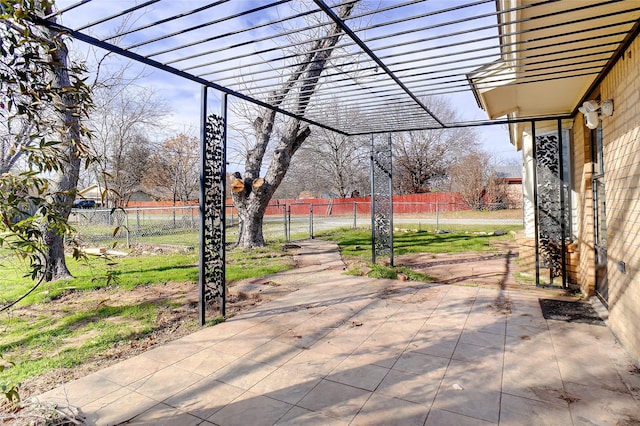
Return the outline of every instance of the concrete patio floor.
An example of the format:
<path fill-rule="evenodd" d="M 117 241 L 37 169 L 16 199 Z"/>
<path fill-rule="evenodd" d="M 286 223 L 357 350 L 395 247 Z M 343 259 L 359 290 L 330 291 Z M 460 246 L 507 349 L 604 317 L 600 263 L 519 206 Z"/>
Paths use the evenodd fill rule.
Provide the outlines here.
<path fill-rule="evenodd" d="M 320 241 L 306 242 L 307 266 L 280 275 L 280 279 L 300 282 L 300 289 L 239 315 L 40 395 L 38 399 L 81 408 L 89 424 L 224 425 L 640 425 L 640 375 L 606 326 L 543 319 L 536 292 L 370 279 L 344 275 L 339 255 L 334 245 Z"/>

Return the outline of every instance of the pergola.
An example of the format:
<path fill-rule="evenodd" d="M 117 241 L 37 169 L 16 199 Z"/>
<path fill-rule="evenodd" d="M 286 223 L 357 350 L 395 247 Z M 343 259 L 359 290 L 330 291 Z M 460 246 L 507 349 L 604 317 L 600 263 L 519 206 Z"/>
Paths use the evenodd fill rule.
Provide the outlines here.
<path fill-rule="evenodd" d="M 184 1 L 166 0 L 122 1 L 83 0 L 79 1 L 58 1 L 59 10 L 37 22 L 67 33 L 74 38 L 202 85 L 201 283 L 201 318 L 204 322 L 204 301 L 224 296 L 224 197 L 226 114 L 226 99 L 229 95 L 344 135 L 370 135 L 406 131 L 563 119 L 574 116 L 589 90 L 596 86 L 620 52 L 638 31 L 640 1 L 477 0 L 443 1 L 413 0 L 359 1 L 353 14 L 343 21 L 338 17 L 338 9 L 353 0 L 197 0 Z M 273 89 L 284 85 L 308 60 L 309 47 L 334 24 L 343 31 L 321 75 L 304 114 L 299 115 L 294 97 L 279 98 Z M 444 122 L 430 111 L 423 100 L 431 96 L 452 97 L 470 93 L 488 114 L 489 120 Z M 347 124 L 322 110 L 329 101 L 357 111 L 367 119 Z M 224 94 L 222 117 L 207 113 L 207 93 L 211 88 Z M 305 81 L 298 79 L 292 92 L 305 97 Z"/>

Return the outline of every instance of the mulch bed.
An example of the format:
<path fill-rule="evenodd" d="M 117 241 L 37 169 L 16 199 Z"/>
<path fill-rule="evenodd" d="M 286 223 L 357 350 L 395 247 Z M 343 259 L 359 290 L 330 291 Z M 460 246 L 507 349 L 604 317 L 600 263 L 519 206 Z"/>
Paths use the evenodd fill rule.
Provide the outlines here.
<path fill-rule="evenodd" d="M 605 326 L 604 322 L 594 309 L 590 303 L 583 301 L 569 301 L 540 298 L 539 301 L 544 318 L 549 319 L 569 322 L 586 323 L 596 325 Z"/>

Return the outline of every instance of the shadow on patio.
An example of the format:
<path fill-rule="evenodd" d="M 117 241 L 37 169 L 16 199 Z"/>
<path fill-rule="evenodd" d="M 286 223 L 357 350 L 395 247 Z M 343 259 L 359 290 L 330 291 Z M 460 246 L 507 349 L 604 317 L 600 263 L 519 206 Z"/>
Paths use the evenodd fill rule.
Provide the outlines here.
<path fill-rule="evenodd" d="M 640 378 L 606 327 L 543 319 L 537 295 L 528 291 L 370 279 L 343 275 L 340 271 L 315 268 L 306 276 L 298 270 L 295 278 L 307 281 L 299 290 L 213 326 L 44 394 L 39 398 L 80 407 L 87 416 L 90 424 L 181 424 L 253 425 L 292 424 L 415 425 L 472 424 L 633 424 L 639 417 Z M 330 243 L 309 241 L 305 244 L 325 245 Z"/>

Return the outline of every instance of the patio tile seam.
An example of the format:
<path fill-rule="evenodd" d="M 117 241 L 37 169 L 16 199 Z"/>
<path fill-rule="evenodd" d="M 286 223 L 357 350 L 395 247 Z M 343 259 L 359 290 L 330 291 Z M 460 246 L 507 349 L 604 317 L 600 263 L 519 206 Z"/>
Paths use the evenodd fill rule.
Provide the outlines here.
<path fill-rule="evenodd" d="M 538 403 L 549 404 L 563 408 L 569 409 L 570 404 L 559 396 L 557 397 L 557 401 L 548 399 L 540 398 L 534 398 L 527 396 L 523 396 L 523 395 L 505 391 L 501 391 L 502 394 Z M 562 389 L 557 389 L 557 391 L 562 391 Z"/>
<path fill-rule="evenodd" d="M 442 376 L 440 379 L 432 400 L 430 409 L 426 421 L 425 419 L 425 425 L 428 420 L 430 414 L 433 409 L 433 405 L 441 392 L 443 383 L 451 365 L 453 359 L 453 355 L 455 352 L 458 346 L 469 317 L 469 314 L 473 305 L 475 302 L 477 296 L 477 292 L 475 297 L 474 295 L 473 303 L 470 304 L 465 320 L 460 333 L 459 333 L 454 347 L 446 367 Z M 449 293 L 450 289 L 448 290 L 441 300 L 445 300 L 448 293 Z M 436 309 L 441 305 L 439 303 Z"/>
<path fill-rule="evenodd" d="M 504 311 L 498 313 L 500 317 L 504 317 L 504 329 L 502 333 L 495 333 L 502 336 L 502 341 L 501 360 L 502 364 L 500 370 L 500 387 L 498 413 L 498 423 L 499 425 L 502 415 L 503 392 L 504 386 L 504 378 L 505 372 L 504 372 L 507 348 L 507 323 L 510 312 L 514 303 L 512 299 L 511 291 L 508 289 L 498 289 L 498 298 L 494 301 L 495 305 L 491 305 L 492 308 L 502 309 Z"/>
<path fill-rule="evenodd" d="M 82 399 L 80 403 L 75 404 L 79 406 L 83 406 L 95 403 L 97 401 L 124 389 L 129 390 L 128 387 L 129 383 L 126 385 L 120 384 L 103 375 L 100 375 L 99 372 L 94 372 L 87 376 L 74 380 L 74 381 L 62 383 L 62 385 L 49 391 L 44 394 L 45 395 L 58 389 L 62 389 L 64 395 L 64 399 L 68 405 L 72 406 L 69 395 L 72 391 L 71 388 L 78 386 L 83 387 L 83 380 L 94 375 L 114 386 L 113 390 L 103 394 L 98 393 L 97 396 L 93 396 L 86 400 Z M 89 388 L 85 395 L 95 395 Z M 132 383 L 134 383 L 139 379 L 135 379 Z M 39 395 L 35 398 L 39 398 L 43 395 Z M 144 376 L 147 377 L 154 373 Z"/>
<path fill-rule="evenodd" d="M 144 353 L 140 355 L 142 357 L 163 365 L 162 367 L 144 376 L 138 378 L 132 382 L 120 386 L 128 387 L 132 384 L 140 381 L 146 378 L 148 378 L 168 368 L 173 367 L 190 374 L 196 374 L 199 376 L 206 377 L 192 370 L 181 367 L 179 364 L 192 357 L 211 350 L 211 346 L 207 347 L 202 347 L 198 350 L 194 352 L 182 355 L 182 356 L 174 358 L 172 361 L 160 360 L 156 358 L 148 356 Z M 182 340 L 179 339 L 169 343 L 169 345 L 178 343 Z M 236 354 L 224 353 L 228 355 L 238 356 Z M 164 347 L 164 345 L 158 347 L 158 349 Z M 96 373 L 100 375 L 100 372 Z"/>
<path fill-rule="evenodd" d="M 139 391 L 147 383 L 157 374 L 165 370 L 169 372 L 169 368 L 175 368 L 189 375 L 197 376 L 197 380 L 191 383 L 182 384 L 175 392 L 168 395 L 159 402 L 163 402 L 165 399 L 170 398 L 190 387 L 201 382 L 208 377 L 196 372 L 182 368 L 174 364 L 171 364 L 153 373 L 133 382 L 120 387 L 122 388 L 144 396 L 159 401 L 152 396 Z"/>
<path fill-rule="evenodd" d="M 567 384 L 568 383 L 567 378 L 564 377 L 562 369 L 559 360 L 558 346 L 557 345 L 554 338 L 554 334 L 551 330 L 549 320 L 544 319 L 545 323 L 547 326 L 547 332 L 549 336 L 549 341 L 551 342 L 555 364 L 556 368 L 557 368 L 561 384 L 562 384 L 562 392 L 566 395 L 568 395 Z M 574 410 L 572 410 L 571 404 L 568 404 L 570 413 L 571 419 L 574 424 L 576 423 Z"/>
<path fill-rule="evenodd" d="M 352 387 L 368 393 L 368 396 L 352 418 L 351 421 L 361 412 L 363 408 L 371 398 L 380 385 L 392 370 L 392 367 L 384 367 L 387 371 L 373 390 L 361 387 L 351 384 L 346 384 L 330 378 L 338 368 L 340 363 L 328 373 L 320 375 L 321 380 L 317 384 L 302 396 L 294 406 L 304 409 L 308 409 L 298 404 L 320 384 L 322 380 L 338 384 Z M 382 327 L 385 322 L 383 321 L 369 333 L 368 337 L 364 340 L 352 350 L 348 353 L 347 358 L 355 353 L 357 350 L 368 342 L 370 336 Z M 405 345 L 400 354 L 392 365 L 395 365 L 402 354 L 406 352 L 410 344 L 419 332 L 433 312 L 433 310 L 423 321 L 421 326 L 413 335 L 409 342 Z M 367 308 L 367 304 L 358 310 L 353 312 L 351 316 L 341 324 L 345 324 L 350 319 L 354 317 Z M 403 304 L 408 302 L 402 301 L 394 312 L 390 317 L 401 311 Z M 343 417 L 334 417 L 327 413 L 322 414 L 342 421 Z M 385 291 L 383 289 L 375 292 L 377 296 Z M 399 398 L 393 397 L 392 398 L 408 402 L 413 402 Z M 360 292 L 354 291 L 350 297 Z M 375 300 L 374 294 L 370 299 Z M 285 365 L 280 368 L 288 369 Z"/>
<path fill-rule="evenodd" d="M 234 404 L 245 399 L 245 396 L 248 394 L 255 395 L 256 393 L 252 391 L 248 389 L 226 404 L 218 408 L 214 411 L 206 418 L 199 417 L 192 413 L 187 411 L 187 413 L 205 421 L 207 423 L 200 423 L 205 424 L 218 425 L 218 423 L 214 423 L 211 419 L 215 416 L 226 407 Z M 280 400 L 267 395 L 259 395 L 259 396 L 281 404 L 286 404 L 290 406 L 273 424 L 276 424 L 282 419 L 293 409 L 297 407 L 300 408 L 304 408 L 286 401 Z"/>
<path fill-rule="evenodd" d="M 505 330 L 503 336 L 502 362 L 502 367 L 500 370 L 501 374 L 500 375 L 500 395 L 499 399 L 498 422 L 499 425 L 501 417 L 502 411 L 503 393 L 502 391 L 504 387 L 504 370 L 506 355 L 506 351 L 507 347 L 506 340 L 507 337 L 506 332 L 506 325 Z"/>
<path fill-rule="evenodd" d="M 156 403 L 147 409 L 141 412 L 133 411 L 129 417 L 125 418 L 120 418 L 117 424 L 124 424 L 132 420 L 150 410 L 154 407 L 160 405 L 166 405 L 178 411 L 192 415 L 199 419 L 206 420 L 193 414 L 165 402 L 165 400 L 159 400 L 154 397 L 123 386 L 121 389 L 109 393 L 89 403 L 84 403 L 79 407 L 81 408 L 96 404 L 101 400 L 107 398 L 117 392 L 124 391 L 128 393 L 119 397 L 107 403 L 101 403 L 98 409 L 91 410 L 93 415 L 94 415 L 100 411 L 111 406 L 121 407 L 121 403 L 129 399 L 135 394 L 142 398 L 145 398 Z M 179 392 L 183 390 L 182 388 Z"/>
<path fill-rule="evenodd" d="M 461 417 L 468 418 L 470 423 L 474 423 L 474 424 L 480 421 L 484 423 L 489 423 L 497 425 L 499 424 L 499 420 L 498 422 L 492 422 L 492 421 L 476 417 L 470 416 L 466 414 L 459 413 L 454 411 L 443 408 L 433 408 L 433 405 L 431 409 L 430 409 L 425 422 L 425 426 L 428 423 L 431 412 L 435 410 L 447 412 Z"/>
<path fill-rule="evenodd" d="M 291 405 L 306 410 L 312 411 L 333 419 L 342 420 L 347 421 L 350 425 L 353 420 L 366 404 L 374 393 L 371 391 L 367 390 L 327 379 L 327 375 L 323 375 L 323 377 L 302 397 L 294 404 Z M 348 386 L 369 393 L 366 399 L 362 404 L 355 414 L 349 416 L 349 418 L 341 416 L 335 415 L 333 413 L 321 410 L 317 410 L 300 404 L 303 400 L 317 388 L 322 385 L 323 382 L 328 382 L 344 386 Z"/>
<path fill-rule="evenodd" d="M 558 345 L 554 338 L 554 334 L 551 329 L 552 327 L 549 320 L 542 318 L 545 327 L 540 327 L 541 332 L 543 330 L 547 335 L 552 348 L 552 351 L 555 363 L 555 367 L 558 371 L 558 375 L 562 388 L 557 390 L 562 393 L 558 398 L 566 402 L 566 407 L 568 410 L 572 424 L 580 424 L 576 420 L 576 414 L 570 401 L 564 399 L 562 396 L 571 397 L 567 389 L 567 384 L 572 383 L 564 377 L 559 361 L 559 356 L 561 355 L 558 351 Z M 542 317 L 541 307 L 535 311 L 539 312 L 539 316 Z M 540 402 L 553 404 L 552 402 L 544 400 Z M 518 396 L 519 398 L 523 398 L 535 401 L 534 399 Z M 560 406 L 565 407 L 562 403 L 557 405 Z"/>

